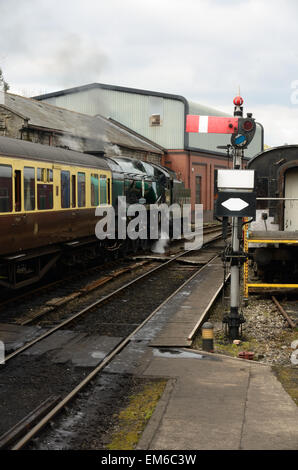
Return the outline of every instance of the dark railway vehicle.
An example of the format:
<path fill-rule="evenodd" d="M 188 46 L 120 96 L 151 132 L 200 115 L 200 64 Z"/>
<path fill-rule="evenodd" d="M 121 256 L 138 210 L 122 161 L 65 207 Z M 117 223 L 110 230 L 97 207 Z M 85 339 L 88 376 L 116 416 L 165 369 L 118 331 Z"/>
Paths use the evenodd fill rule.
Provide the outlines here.
<path fill-rule="evenodd" d="M 255 273 L 266 282 L 280 282 L 297 283 L 298 273 L 298 145 L 287 145 L 266 150 L 250 160 L 247 168 L 256 170 L 257 213 L 255 222 L 251 223 L 248 234 L 249 250 L 254 258 Z"/>
<path fill-rule="evenodd" d="M 95 226 L 99 219 L 94 213 L 97 206 L 117 206 L 117 196 L 126 196 L 128 204 L 137 202 L 141 199 L 145 204 L 183 202 L 190 196 L 182 183 L 176 180 L 175 174 L 160 166 L 127 158 L 107 158 L 8 138 L 0 136 L 0 222 L 1 230 L 0 241 L 0 285 L 11 288 L 17 288 L 28 285 L 40 279 L 58 262 L 69 266 L 99 257 L 107 257 L 107 252 L 135 247 L 137 241 L 99 240 L 95 237 Z"/>

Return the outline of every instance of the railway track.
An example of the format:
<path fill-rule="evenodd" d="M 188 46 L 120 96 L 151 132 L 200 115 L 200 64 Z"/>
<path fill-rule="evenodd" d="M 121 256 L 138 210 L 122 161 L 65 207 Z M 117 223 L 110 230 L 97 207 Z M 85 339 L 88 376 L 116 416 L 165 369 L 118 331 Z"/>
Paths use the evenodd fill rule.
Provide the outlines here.
<path fill-rule="evenodd" d="M 272 296 L 272 300 L 278 309 L 279 311 L 287 321 L 290 327 L 294 329 L 296 328 L 296 323 L 289 315 L 286 310 L 281 303 L 277 300 L 275 296 Z M 297 302 L 296 304 L 296 316 L 297 314 Z"/>
<path fill-rule="evenodd" d="M 36 344 L 54 333 L 59 330 L 65 327 L 70 325 L 73 321 L 77 320 L 87 313 L 91 311 L 95 308 L 105 303 L 120 293 L 132 286 L 147 278 L 158 271 L 162 270 L 184 256 L 192 252 L 192 250 L 188 250 L 175 256 L 159 265 L 154 267 L 148 271 L 132 280 L 126 283 L 120 287 L 112 291 L 112 292 L 93 302 L 69 317 L 33 340 L 27 343 L 23 346 L 19 348 L 5 357 L 5 364 L 13 358 L 17 356 Z"/>
<path fill-rule="evenodd" d="M 44 427 L 51 422 L 56 415 L 60 412 L 106 367 L 131 340 L 156 313 L 161 307 L 165 304 L 181 290 L 185 288 L 190 281 L 197 275 L 199 271 L 203 270 L 208 264 L 207 264 L 199 269 L 173 293 L 165 300 L 139 325 L 105 357 L 101 363 L 96 367 L 69 393 L 57 403 L 57 397 L 51 398 L 49 406 L 53 405 L 52 409 L 44 416 L 44 405 L 40 406 L 36 413 L 41 413 L 41 418 L 33 427 L 30 431 L 25 433 L 20 440 L 11 447 L 11 450 L 19 450 L 25 447 L 33 438 L 37 436 Z M 28 422 L 29 418 L 24 420 L 22 425 L 14 428 L 13 430 L 7 432 L 5 436 L 5 446 L 11 440 L 13 440 L 13 435 L 17 427 L 18 433 L 21 434 L 28 428 Z M 2 444 L 0 438 L 0 449 Z M 160 269 L 160 267 L 158 267 L 153 270 Z M 18 351 L 19 354 L 22 351 Z"/>
<path fill-rule="evenodd" d="M 57 397 L 54 397 L 52 402 L 47 404 L 48 408 L 52 406 L 51 410 L 46 409 L 46 414 L 43 406 L 32 414 L 36 417 L 40 414 L 41 418 L 36 424 L 34 419 L 34 427 L 16 443 L 11 448 L 15 450 L 20 449 L 27 445 L 30 440 L 39 433 L 54 416 L 60 411 L 100 372 L 104 369 L 131 340 L 131 339 L 155 314 L 158 310 L 183 288 L 197 275 L 199 271 L 204 270 L 209 263 L 208 263 L 195 270 L 188 280 L 183 283 L 179 288 L 159 304 L 153 311 L 110 351 L 100 363 L 63 398 L 57 404 Z M 98 300 L 92 303 L 54 327 L 50 329 L 31 342 L 26 344 L 6 357 L 6 362 L 18 356 L 22 353 L 72 322 L 76 322 L 83 317 L 87 313 L 93 311 L 116 296 L 140 282 L 153 276 L 171 265 L 178 259 L 185 255 L 186 251 L 177 255 L 162 264 L 157 266 L 133 280 L 118 288 L 109 294 Z M 0 442 L 0 448 L 7 447 L 9 442 L 15 441 L 15 427 L 5 435 Z M 28 427 L 28 421 L 26 418 L 18 428 L 18 437 L 23 434 Z"/>
<path fill-rule="evenodd" d="M 2 300 L 0 296 L 0 315 L 4 308 L 8 308 L 12 304 L 17 304 L 31 298 L 56 291 L 60 288 L 64 289 L 65 283 L 74 283 L 78 284 L 78 277 L 81 279 L 91 277 L 100 272 L 100 277 L 91 280 L 89 284 L 80 283 L 77 288 L 78 296 L 90 291 L 96 288 L 96 281 L 99 286 L 101 280 L 105 283 L 104 279 L 116 275 L 112 272 L 121 264 L 125 264 L 129 258 L 127 258 L 119 258 L 113 262 L 113 260 L 106 263 L 88 268 L 81 271 L 77 270 L 73 273 L 63 278 L 40 285 L 31 289 L 22 290 L 18 293 L 10 291 L 8 292 L 2 293 Z M 203 227 L 204 234 L 204 238 L 207 238 L 207 242 L 213 239 L 213 235 L 220 237 L 222 227 L 217 224 L 211 224 Z M 169 253 L 177 251 L 177 247 L 174 242 L 174 246 L 170 247 Z M 54 308 L 48 305 L 44 312 L 47 313 Z M 106 275 L 102 275 L 102 271 L 108 270 L 109 271 Z M 22 323 L 18 322 L 25 325 L 30 323 L 30 319 L 27 324 L 26 320 Z M 131 268 L 128 265 L 128 269 L 134 269 L 133 262 Z M 62 297 L 64 296 L 58 293 L 58 296 Z M 178 241 L 178 246 L 180 242 Z"/>

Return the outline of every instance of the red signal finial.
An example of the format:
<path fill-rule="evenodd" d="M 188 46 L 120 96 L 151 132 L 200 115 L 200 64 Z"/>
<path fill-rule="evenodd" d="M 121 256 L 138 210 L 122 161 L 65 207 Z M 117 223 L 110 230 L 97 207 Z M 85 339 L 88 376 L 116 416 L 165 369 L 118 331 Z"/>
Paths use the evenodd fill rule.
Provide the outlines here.
<path fill-rule="evenodd" d="M 238 95 L 238 96 L 235 97 L 233 101 L 234 105 L 237 106 L 242 106 L 243 102 L 243 98 L 242 97 Z"/>

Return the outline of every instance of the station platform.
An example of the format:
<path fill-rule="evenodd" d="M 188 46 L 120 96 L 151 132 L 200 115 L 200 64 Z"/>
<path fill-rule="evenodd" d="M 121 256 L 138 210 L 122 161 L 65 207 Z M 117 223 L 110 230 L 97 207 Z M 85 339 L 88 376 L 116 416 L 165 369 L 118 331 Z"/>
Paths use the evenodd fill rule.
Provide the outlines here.
<path fill-rule="evenodd" d="M 148 377 L 165 377 L 169 379 L 165 391 L 138 444 L 138 449 L 150 450 L 298 450 L 298 408 L 273 374 L 270 367 L 248 361 L 192 351 L 163 351 L 153 350 L 151 359 L 143 374 Z"/>
<path fill-rule="evenodd" d="M 191 349 L 191 334 L 197 327 L 210 299 L 210 288 L 215 296 L 223 275 L 218 260 L 209 265 L 209 275 L 197 274 L 188 285 L 171 298 L 141 330 L 134 336 L 129 344 L 104 371 L 112 373 L 128 373 L 143 377 L 157 379 L 166 378 L 168 381 L 164 392 L 138 443 L 138 450 L 298 450 L 298 408 L 277 379 L 269 366 L 261 363 L 217 354 L 202 352 Z"/>

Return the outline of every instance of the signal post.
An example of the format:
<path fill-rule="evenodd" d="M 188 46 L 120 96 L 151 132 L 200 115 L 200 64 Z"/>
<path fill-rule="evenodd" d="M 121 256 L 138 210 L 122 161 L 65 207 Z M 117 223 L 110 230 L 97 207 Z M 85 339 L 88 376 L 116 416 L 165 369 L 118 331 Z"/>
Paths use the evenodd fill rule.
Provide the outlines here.
<path fill-rule="evenodd" d="M 247 259 L 247 254 L 243 249 L 243 217 L 250 218 L 248 222 L 255 219 L 256 211 L 255 177 L 254 170 L 242 170 L 244 152 L 254 137 L 256 128 L 255 121 L 250 113 L 243 117 L 243 99 L 238 95 L 233 102 L 235 106 L 233 118 L 206 116 L 187 116 L 186 132 L 201 132 L 231 134 L 231 145 L 224 147 L 228 150 L 232 147 L 233 163 L 233 169 L 215 170 L 215 182 L 216 196 L 214 210 L 214 218 L 220 218 L 223 225 L 223 237 L 227 243 L 222 257 L 225 264 L 230 264 L 231 277 L 230 282 L 230 310 L 223 320 L 228 328 L 229 337 L 236 340 L 240 335 L 240 327 L 245 320 L 240 310 L 240 268 Z M 232 227 L 231 242 L 227 242 L 227 229 L 230 219 Z"/>

